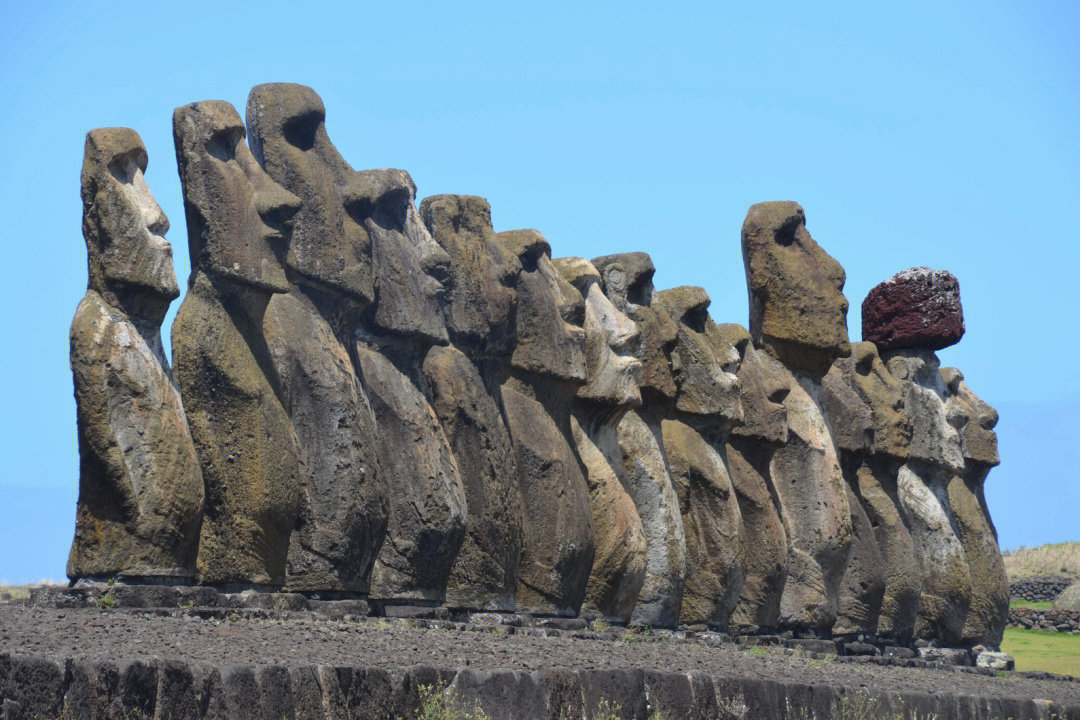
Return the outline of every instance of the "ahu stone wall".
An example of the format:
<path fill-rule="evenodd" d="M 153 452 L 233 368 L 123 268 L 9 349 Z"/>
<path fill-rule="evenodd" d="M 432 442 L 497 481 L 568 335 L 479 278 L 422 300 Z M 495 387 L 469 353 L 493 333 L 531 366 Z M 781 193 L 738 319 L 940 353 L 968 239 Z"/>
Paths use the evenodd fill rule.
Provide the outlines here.
<path fill-rule="evenodd" d="M 88 133 L 81 181 L 89 283 L 70 330 L 80 455 L 80 493 L 68 574 L 75 585 L 104 581 L 298 593 L 314 598 L 366 600 L 377 613 L 401 606 L 602 618 L 611 623 L 701 627 L 729 632 L 995 646 L 1000 642 L 1010 593 L 982 487 L 997 458 L 996 412 L 970 390 L 959 370 L 940 368 L 935 351 L 960 340 L 964 326 L 957 279 L 943 270 L 909 269 L 875 287 L 862 305 L 864 342 L 848 340 L 844 270 L 809 233 L 803 208 L 791 201 L 751 206 L 740 235 L 750 310 L 747 327 L 714 321 L 702 287 L 653 288 L 653 262 L 641 251 L 589 259 L 557 256 L 558 242 L 533 229 L 495 229 L 487 200 L 463 194 L 417 198 L 417 185 L 403 169 L 355 170 L 330 141 L 323 102 L 310 87 L 271 83 L 252 89 L 244 118 L 229 103 L 204 100 L 175 109 L 173 126 L 192 270 L 171 334 L 173 368 L 162 349 L 161 323 L 178 290 L 166 235 L 169 224 L 146 186 L 146 148 L 132 129 L 98 129 Z"/>

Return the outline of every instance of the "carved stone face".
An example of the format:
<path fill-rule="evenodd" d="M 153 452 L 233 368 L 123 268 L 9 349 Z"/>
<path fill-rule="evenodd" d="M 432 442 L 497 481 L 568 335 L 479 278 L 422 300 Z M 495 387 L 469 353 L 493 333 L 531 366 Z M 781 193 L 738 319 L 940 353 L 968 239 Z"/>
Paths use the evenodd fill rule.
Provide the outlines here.
<path fill-rule="evenodd" d="M 715 326 L 715 332 L 739 352 L 740 359 L 737 375 L 739 381 L 740 403 L 743 410 L 743 424 L 733 429 L 733 434 L 779 444 L 786 443 L 788 434 L 787 409 L 783 403 L 790 390 L 788 383 L 791 376 L 774 360 L 755 348 L 746 329 L 737 324 L 721 324 Z"/>
<path fill-rule="evenodd" d="M 927 462 L 952 472 L 960 472 L 963 467 L 963 457 L 960 445 L 960 437 L 956 430 L 948 421 L 944 402 L 945 392 L 944 383 L 938 371 L 939 363 L 937 356 L 928 349 L 904 349 L 885 354 L 885 365 L 892 376 L 903 383 L 904 393 L 904 405 L 912 425 L 912 438 L 910 443 L 909 457 Z"/>
<path fill-rule="evenodd" d="M 709 297 L 703 288 L 685 286 L 655 293 L 654 305 L 678 323 L 679 331 L 675 347 L 670 354 L 672 370 L 678 390 L 676 406 L 680 411 L 731 421 L 742 422 L 743 413 L 739 400 L 739 384 L 735 373 L 739 360 L 738 352 L 729 344 L 719 339 L 715 334 L 710 338 L 709 331 L 714 324 L 708 314 Z"/>
<path fill-rule="evenodd" d="M 963 373 L 954 368 L 945 368 L 940 371 L 946 387 L 946 412 L 949 423 L 959 431 L 962 451 L 965 461 L 991 466 L 1000 464 L 997 437 L 993 429 L 998 421 L 998 412 L 975 395 L 964 381 Z"/>
<path fill-rule="evenodd" d="M 231 105 L 222 101 L 205 101 L 178 108 L 174 111 L 173 127 L 187 218 L 192 268 L 219 275 L 270 293 L 288 291 L 289 287 L 281 261 L 293 217 L 300 206 L 300 200 L 272 180 L 261 168 L 248 148 L 240 117 Z"/>
<path fill-rule="evenodd" d="M 490 218 L 490 206 L 485 199 L 473 196 L 440 195 L 425 198 L 420 205 L 420 214 L 432 237 L 450 258 L 445 311 L 446 323 L 454 343 L 486 354 L 501 355 L 512 353 L 514 344 L 514 316 L 517 305 L 516 288 L 522 268 L 517 256 L 496 241 Z"/>
<path fill-rule="evenodd" d="M 347 211 L 348 204 L 360 200 L 349 196 L 350 180 L 356 173 L 343 159 L 328 137 L 325 126 L 325 109 L 320 97 L 310 88 L 296 84 L 276 83 L 256 86 L 248 96 L 247 117 L 251 150 L 270 177 L 303 200 L 295 219 L 286 257 L 287 265 L 301 275 L 339 292 L 365 305 L 374 300 L 371 270 L 371 242 L 365 229 Z"/>
<path fill-rule="evenodd" d="M 641 336 L 636 353 L 644 368 L 641 386 L 668 398 L 674 398 L 677 390 L 669 362 L 669 354 L 674 348 L 680 326 L 665 313 L 652 308 L 654 267 L 648 255 L 640 252 L 611 255 L 595 258 L 592 262 L 602 277 L 604 293 L 618 309 L 625 313 L 637 324 Z"/>
<path fill-rule="evenodd" d="M 84 210 L 83 228 L 88 251 L 90 287 L 101 292 L 107 289 L 118 294 L 129 292 L 148 292 L 159 297 L 165 307 L 179 295 L 170 245 L 164 237 L 169 227 L 169 221 L 153 197 L 144 176 L 147 165 L 147 154 L 141 138 L 135 131 L 125 128 L 94 129 L 87 135 L 81 181 Z"/>
<path fill-rule="evenodd" d="M 869 403 L 873 428 L 871 452 L 900 459 L 907 458 L 912 435 L 912 425 L 905 408 L 903 386 L 886 368 L 873 343 L 861 342 L 852 345 L 852 364 L 854 371 L 853 377 L 858 393 Z"/>
<path fill-rule="evenodd" d="M 754 205 L 749 210 L 742 229 L 742 247 L 748 285 L 750 308 L 750 332 L 757 347 L 766 349 L 788 366 L 819 376 L 824 375 L 835 358 L 848 353 L 849 345 L 846 323 L 848 303 L 843 294 L 845 275 L 843 268 L 816 243 L 806 229 L 803 209 L 794 202 L 771 202 Z"/>
<path fill-rule="evenodd" d="M 550 259 L 550 247 L 542 235 L 533 229 L 497 233 L 497 241 L 518 258 L 522 266 L 518 287 L 518 306 L 516 316 L 516 342 L 510 365 L 519 369 L 578 384 L 587 381 L 585 354 L 585 335 L 582 325 L 584 318 L 584 302 L 580 293 L 557 272 Z"/>
<path fill-rule="evenodd" d="M 583 258 L 562 258 L 552 261 L 560 274 L 584 296 L 585 308 L 584 322 L 586 363 L 588 382 L 577 390 L 577 398 L 620 407 L 638 407 L 641 403 L 640 385 L 643 365 L 634 355 L 640 337 L 636 324 L 613 304 L 601 290 L 599 274 L 593 265 Z"/>
<path fill-rule="evenodd" d="M 356 210 L 350 212 L 365 226 L 372 243 L 375 302 L 369 313 L 369 324 L 378 332 L 431 344 L 447 344 L 448 336 L 442 310 L 443 284 L 449 273 L 450 258 L 433 239 L 422 221 L 414 203 L 416 188 L 410 175 L 403 170 L 381 169 L 357 172 L 350 180 L 346 190 L 347 199 Z"/>

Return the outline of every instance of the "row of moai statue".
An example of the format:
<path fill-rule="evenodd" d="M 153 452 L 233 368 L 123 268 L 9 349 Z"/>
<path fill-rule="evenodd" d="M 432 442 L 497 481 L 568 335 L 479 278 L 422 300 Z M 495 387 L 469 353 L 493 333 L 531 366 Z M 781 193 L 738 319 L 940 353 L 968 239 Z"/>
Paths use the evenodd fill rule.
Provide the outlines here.
<path fill-rule="evenodd" d="M 957 341 L 964 330 L 957 285 L 950 274 L 916 268 L 878 286 L 864 304 L 864 325 L 877 341 L 848 344 L 843 269 L 810 237 L 800 205 L 777 201 L 751 206 L 741 232 L 750 303 L 750 329 L 713 322 L 701 287 L 652 290 L 653 265 L 645 253 L 552 259 L 549 244 L 537 230 L 493 231 L 488 203 L 480 197 L 440 195 L 415 204 L 415 185 L 404 170 L 354 171 L 329 141 L 321 98 L 304 86 L 271 83 L 251 90 L 245 125 L 231 104 L 208 100 L 176 109 L 173 126 L 193 271 L 172 330 L 172 369 L 163 352 L 159 327 L 178 292 L 163 214 L 145 183 L 146 149 L 132 129 L 99 129 L 88 133 L 81 181 L 90 283 L 70 329 L 81 467 L 76 529 L 67 571 L 73 581 L 206 584 L 225 589 L 287 590 L 325 597 L 366 597 L 378 603 L 585 616 L 653 626 L 702 625 L 742 633 L 788 631 L 808 635 L 868 635 L 900 643 L 923 637 L 953 644 L 999 643 L 1009 595 L 983 492 L 986 474 L 998 462 L 993 411 L 973 394 L 957 370 L 939 370 L 934 350 Z"/>

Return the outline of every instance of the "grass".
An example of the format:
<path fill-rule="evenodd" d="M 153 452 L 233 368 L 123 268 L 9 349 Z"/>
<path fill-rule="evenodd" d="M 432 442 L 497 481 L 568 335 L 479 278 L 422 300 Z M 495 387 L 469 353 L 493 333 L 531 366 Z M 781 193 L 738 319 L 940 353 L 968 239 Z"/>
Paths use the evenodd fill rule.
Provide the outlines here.
<path fill-rule="evenodd" d="M 1023 547 L 1003 553 L 1006 570 L 1010 579 L 1016 579 L 1044 575 L 1067 575 L 1080 577 L 1080 542 L 1065 542 L 1030 548 Z"/>
<path fill-rule="evenodd" d="M 1037 671 L 1052 672 L 1080 677 L 1080 634 L 1057 633 L 1013 628 L 1006 628 L 1001 650 L 1014 656 L 1017 671 Z"/>
<path fill-rule="evenodd" d="M 1019 608 L 1029 608 L 1039 610 L 1047 610 L 1052 609 L 1053 605 L 1051 601 L 1039 601 L 1035 602 L 1024 600 L 1015 600 L 1010 603 L 1010 607 Z"/>

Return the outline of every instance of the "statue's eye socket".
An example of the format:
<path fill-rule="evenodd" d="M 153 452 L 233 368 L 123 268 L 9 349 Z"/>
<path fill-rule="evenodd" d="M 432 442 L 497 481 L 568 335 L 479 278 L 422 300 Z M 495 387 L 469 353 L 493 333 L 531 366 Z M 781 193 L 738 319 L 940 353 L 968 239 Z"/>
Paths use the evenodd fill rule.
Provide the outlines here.
<path fill-rule="evenodd" d="M 704 333 L 708 315 L 707 308 L 700 306 L 689 309 L 683 316 L 682 322 L 696 332 L 700 333 Z"/>
<path fill-rule="evenodd" d="M 283 136 L 287 142 L 302 151 L 313 149 L 317 129 L 322 119 L 318 113 L 311 113 L 295 118 L 288 119 L 283 128 Z"/>
<path fill-rule="evenodd" d="M 145 158 L 140 158 L 139 153 L 134 151 L 114 157 L 110 162 L 108 166 L 109 171 L 117 181 L 123 184 L 128 184 L 132 183 L 137 172 L 146 167 Z"/>
<path fill-rule="evenodd" d="M 207 143 L 207 150 L 209 154 L 223 162 L 227 162 L 235 158 L 237 146 L 242 139 L 242 130 L 239 128 L 227 128 L 214 133 Z"/>

